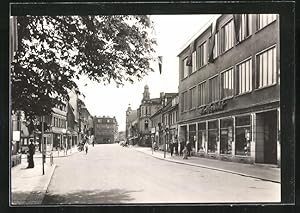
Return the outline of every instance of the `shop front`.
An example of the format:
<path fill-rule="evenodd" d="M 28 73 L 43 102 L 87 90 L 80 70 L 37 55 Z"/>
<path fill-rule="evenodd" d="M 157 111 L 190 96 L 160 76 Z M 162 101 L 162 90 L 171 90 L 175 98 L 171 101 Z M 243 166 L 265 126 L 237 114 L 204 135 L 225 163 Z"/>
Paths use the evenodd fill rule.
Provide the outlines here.
<path fill-rule="evenodd" d="M 195 151 L 195 155 L 224 160 L 247 163 L 258 163 L 279 165 L 280 161 L 280 141 L 279 136 L 280 132 L 279 125 L 279 117 L 280 113 L 279 108 L 277 109 L 244 113 L 216 117 L 212 119 L 193 121 L 193 123 L 180 124 L 178 129 L 179 139 L 184 142 L 188 139 L 192 144 Z"/>

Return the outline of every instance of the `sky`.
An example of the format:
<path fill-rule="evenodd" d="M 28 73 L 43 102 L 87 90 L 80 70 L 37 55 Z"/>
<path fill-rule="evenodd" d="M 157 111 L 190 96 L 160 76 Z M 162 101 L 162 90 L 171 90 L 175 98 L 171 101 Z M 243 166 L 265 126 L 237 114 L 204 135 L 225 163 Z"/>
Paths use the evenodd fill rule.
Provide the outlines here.
<path fill-rule="evenodd" d="M 151 20 L 154 21 L 154 25 L 157 41 L 156 55 L 161 55 L 163 58 L 162 72 L 160 75 L 159 71 L 158 64 L 153 64 L 153 68 L 155 71 L 144 77 L 142 81 L 133 83 L 125 82 L 124 86 L 117 88 L 114 83 L 107 85 L 100 83 L 90 81 L 87 77 L 82 77 L 77 83 L 81 92 L 86 96 L 83 100 L 87 108 L 92 116 L 105 116 L 116 117 L 119 127 L 119 131 L 125 131 L 126 121 L 126 111 L 130 103 L 131 109 L 137 109 L 141 103 L 143 91 L 146 84 L 149 86 L 150 98 L 158 98 L 161 92 L 178 92 L 179 77 L 179 63 L 177 55 L 181 52 L 180 51 L 197 32 L 213 18 L 213 15 L 151 15 Z"/>

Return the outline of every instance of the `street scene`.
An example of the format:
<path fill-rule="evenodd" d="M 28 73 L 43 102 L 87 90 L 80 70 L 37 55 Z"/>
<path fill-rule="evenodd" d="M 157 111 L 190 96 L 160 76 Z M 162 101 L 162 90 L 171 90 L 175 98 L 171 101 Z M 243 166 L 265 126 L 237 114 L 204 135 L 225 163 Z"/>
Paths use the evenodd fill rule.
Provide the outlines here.
<path fill-rule="evenodd" d="M 164 204 L 261 203 L 281 203 L 281 197 L 280 80 L 280 35 L 278 14 L 200 14 L 196 15 L 122 15 L 90 16 L 10 16 L 11 129 L 10 136 L 10 206 L 38 206 L 108 204 Z"/>

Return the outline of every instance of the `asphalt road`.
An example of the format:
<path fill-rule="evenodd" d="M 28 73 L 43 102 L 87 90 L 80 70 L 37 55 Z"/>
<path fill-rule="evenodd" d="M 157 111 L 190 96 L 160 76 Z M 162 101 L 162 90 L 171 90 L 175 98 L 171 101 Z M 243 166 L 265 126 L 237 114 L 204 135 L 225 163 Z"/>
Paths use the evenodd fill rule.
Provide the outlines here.
<path fill-rule="evenodd" d="M 83 152 L 78 153 L 66 158 L 54 159 L 57 166 L 50 183 L 43 204 L 106 204 L 129 203 L 208 203 L 271 202 L 280 202 L 280 184 L 260 180 L 227 173 L 170 162 L 154 158 L 149 155 L 139 152 L 131 148 L 127 148 L 121 147 L 117 144 L 109 145 L 95 145 L 95 147 L 90 147 L 87 155 Z"/>

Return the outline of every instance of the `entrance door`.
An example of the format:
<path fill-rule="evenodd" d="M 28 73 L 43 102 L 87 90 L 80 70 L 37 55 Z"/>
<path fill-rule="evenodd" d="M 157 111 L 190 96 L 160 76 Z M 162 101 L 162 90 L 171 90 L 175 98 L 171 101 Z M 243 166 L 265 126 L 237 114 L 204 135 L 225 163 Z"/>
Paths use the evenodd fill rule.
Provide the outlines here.
<path fill-rule="evenodd" d="M 264 116 L 264 162 L 267 163 L 273 164 L 277 164 L 277 111 L 272 111 L 264 113 L 263 112 Z"/>

